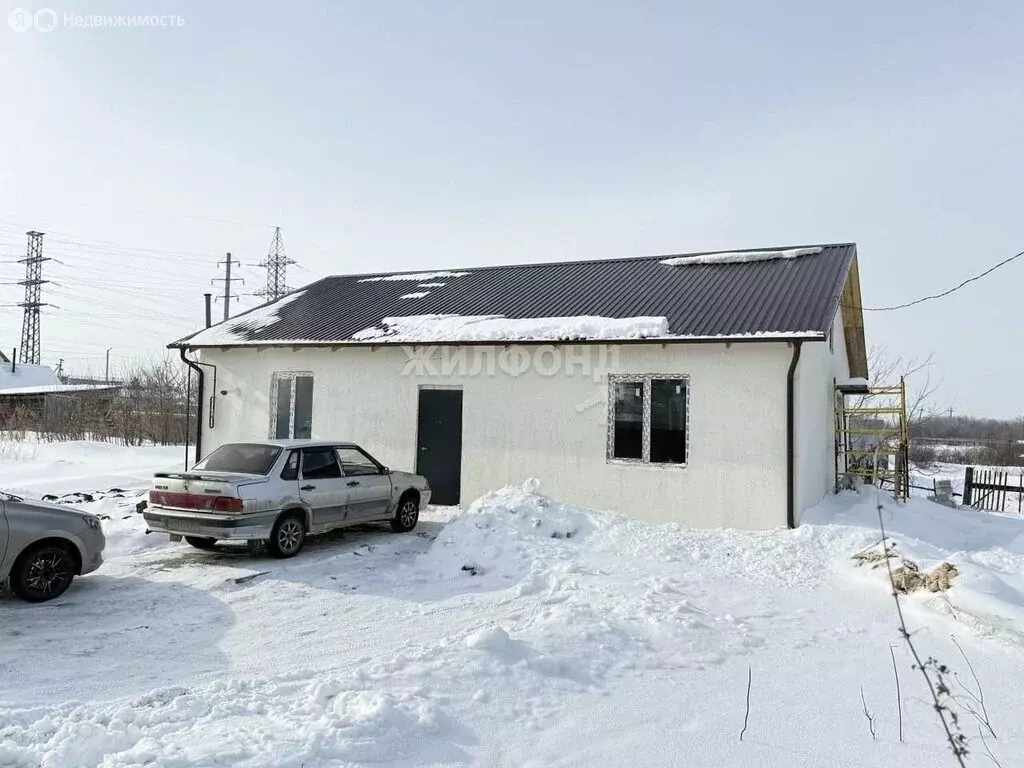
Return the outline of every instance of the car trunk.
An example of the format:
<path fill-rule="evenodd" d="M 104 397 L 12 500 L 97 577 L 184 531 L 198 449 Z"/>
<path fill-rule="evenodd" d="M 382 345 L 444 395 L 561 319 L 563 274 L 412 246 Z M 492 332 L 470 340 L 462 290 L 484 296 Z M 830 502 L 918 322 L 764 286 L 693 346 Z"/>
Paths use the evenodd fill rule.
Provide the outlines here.
<path fill-rule="evenodd" d="M 193 511 L 223 513 L 243 513 L 242 488 L 267 482 L 267 478 L 260 475 L 202 470 L 182 473 L 165 472 L 156 474 L 149 495 L 150 506 Z"/>

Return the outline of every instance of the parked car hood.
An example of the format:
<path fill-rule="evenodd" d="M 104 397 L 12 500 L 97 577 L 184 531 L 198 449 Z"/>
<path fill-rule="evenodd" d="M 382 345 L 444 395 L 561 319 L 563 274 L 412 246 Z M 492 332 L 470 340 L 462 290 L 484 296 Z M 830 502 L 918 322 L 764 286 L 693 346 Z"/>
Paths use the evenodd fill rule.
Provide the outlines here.
<path fill-rule="evenodd" d="M 54 513 L 80 518 L 95 517 L 90 513 L 70 505 L 60 505 L 40 500 L 28 499 L 11 494 L 3 493 L 2 495 L 7 502 L 13 503 L 32 510 L 50 514 Z"/>

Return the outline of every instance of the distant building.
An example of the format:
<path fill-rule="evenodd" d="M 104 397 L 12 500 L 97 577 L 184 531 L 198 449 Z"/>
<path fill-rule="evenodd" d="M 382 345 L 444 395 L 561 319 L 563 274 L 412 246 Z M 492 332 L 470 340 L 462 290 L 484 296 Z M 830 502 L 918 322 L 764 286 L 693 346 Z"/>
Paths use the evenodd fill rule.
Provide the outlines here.
<path fill-rule="evenodd" d="M 61 382 L 56 371 L 43 365 L 21 364 L 2 355 L 3 359 L 0 363 L 0 428 L 16 427 L 34 429 L 41 426 L 48 419 L 72 406 L 80 406 L 82 400 L 101 401 L 109 400 L 117 391 L 117 385 L 99 384 L 69 384 Z"/>

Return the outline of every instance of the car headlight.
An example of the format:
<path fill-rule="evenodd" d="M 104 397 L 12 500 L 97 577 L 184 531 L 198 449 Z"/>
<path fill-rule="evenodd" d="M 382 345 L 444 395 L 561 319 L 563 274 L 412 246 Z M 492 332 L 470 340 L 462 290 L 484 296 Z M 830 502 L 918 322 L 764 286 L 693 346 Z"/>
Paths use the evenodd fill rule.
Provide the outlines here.
<path fill-rule="evenodd" d="M 95 531 L 100 532 L 102 529 L 101 523 L 99 518 L 94 516 L 86 516 L 85 519 L 86 524 Z"/>

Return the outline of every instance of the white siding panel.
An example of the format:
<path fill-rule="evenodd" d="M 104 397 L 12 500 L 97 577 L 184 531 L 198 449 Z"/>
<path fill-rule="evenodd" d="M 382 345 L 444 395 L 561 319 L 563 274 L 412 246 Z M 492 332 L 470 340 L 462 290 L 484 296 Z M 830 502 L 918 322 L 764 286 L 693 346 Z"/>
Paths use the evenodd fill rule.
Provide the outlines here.
<path fill-rule="evenodd" d="M 835 488 L 834 380 L 849 378 L 849 366 L 841 317 L 838 311 L 832 327 L 833 344 L 831 352 L 828 343 L 804 343 L 795 383 L 796 433 L 796 508 L 798 525 L 802 512 L 816 504 Z"/>
<path fill-rule="evenodd" d="M 540 478 L 543 491 L 566 501 L 613 510 L 656 522 L 675 522 L 698 527 L 731 527 L 757 529 L 786 525 L 786 374 L 792 350 L 784 343 L 749 344 L 625 345 L 604 348 L 605 373 L 656 373 L 688 375 L 690 396 L 689 453 L 687 467 L 621 465 L 606 461 L 608 377 L 584 375 L 579 362 L 570 373 L 564 367 L 549 376 L 530 368 L 517 377 L 499 371 L 465 375 L 439 375 L 409 374 L 409 356 L 403 348 L 285 348 L 202 350 L 202 361 L 218 365 L 215 427 L 204 434 L 204 453 L 225 442 L 268 437 L 272 372 L 291 370 L 314 372 L 313 438 L 356 441 L 394 469 L 415 468 L 418 389 L 424 386 L 460 386 L 464 392 L 462 479 L 462 504 L 467 504 L 486 491 L 531 477 Z M 560 347 L 560 359 L 599 360 L 599 346 Z M 806 352 L 827 344 L 806 344 Z"/>

